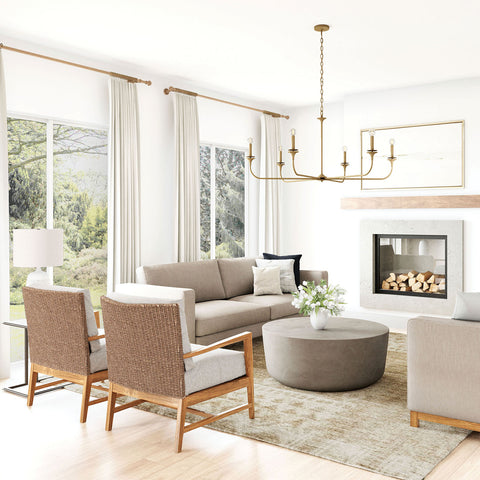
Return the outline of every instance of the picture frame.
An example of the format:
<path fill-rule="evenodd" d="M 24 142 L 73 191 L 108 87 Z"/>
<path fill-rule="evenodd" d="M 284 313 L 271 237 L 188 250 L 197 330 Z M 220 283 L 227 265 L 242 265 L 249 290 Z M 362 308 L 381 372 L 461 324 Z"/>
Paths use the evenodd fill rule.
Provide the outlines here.
<path fill-rule="evenodd" d="M 383 190 L 441 188 L 464 188 L 464 138 L 465 120 L 450 121 L 375 128 L 375 147 L 378 151 L 374 158 L 374 167 L 371 175 L 375 177 L 385 177 L 390 171 L 390 163 L 387 159 L 390 155 L 390 138 L 395 139 L 395 154 L 397 158 L 394 162 L 391 176 L 383 181 L 368 180 L 368 178 L 361 178 L 361 190 Z M 362 129 L 360 133 L 361 155 L 361 164 L 362 172 L 368 171 L 370 167 L 370 157 L 366 152 L 369 147 L 370 129 Z"/>

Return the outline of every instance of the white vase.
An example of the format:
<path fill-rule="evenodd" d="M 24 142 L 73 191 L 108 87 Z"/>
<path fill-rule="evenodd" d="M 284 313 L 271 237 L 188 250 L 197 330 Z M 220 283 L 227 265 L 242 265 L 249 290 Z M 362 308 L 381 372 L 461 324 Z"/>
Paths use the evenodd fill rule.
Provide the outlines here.
<path fill-rule="evenodd" d="M 324 329 L 326 325 L 329 315 L 327 311 L 323 310 L 319 310 L 318 312 L 313 311 L 310 315 L 310 322 L 313 328 L 319 330 Z"/>

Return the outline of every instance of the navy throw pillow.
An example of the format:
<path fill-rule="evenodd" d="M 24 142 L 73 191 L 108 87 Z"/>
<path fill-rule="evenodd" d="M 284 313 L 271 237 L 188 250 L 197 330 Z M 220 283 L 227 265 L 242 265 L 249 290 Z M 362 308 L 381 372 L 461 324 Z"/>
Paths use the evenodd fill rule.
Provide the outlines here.
<path fill-rule="evenodd" d="M 273 260 L 292 259 L 294 260 L 293 271 L 294 269 L 295 282 L 297 286 L 300 285 L 300 260 L 302 256 L 302 254 L 290 255 L 283 255 L 283 256 L 272 254 L 267 253 L 263 253 L 263 255 L 264 259 Z"/>

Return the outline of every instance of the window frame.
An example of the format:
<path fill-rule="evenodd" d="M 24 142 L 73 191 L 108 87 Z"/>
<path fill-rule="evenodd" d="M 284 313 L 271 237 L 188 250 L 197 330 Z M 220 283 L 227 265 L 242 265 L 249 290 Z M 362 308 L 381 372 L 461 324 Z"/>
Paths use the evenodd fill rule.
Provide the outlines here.
<path fill-rule="evenodd" d="M 215 193 L 216 191 L 215 179 L 216 159 L 216 149 L 225 149 L 239 151 L 244 153 L 244 167 L 245 171 L 244 186 L 244 229 L 245 253 L 246 255 L 249 236 L 249 210 L 248 206 L 249 190 L 249 175 L 247 155 L 248 149 L 243 146 L 237 146 L 229 144 L 224 144 L 216 142 L 200 141 L 199 146 L 210 148 L 210 190 L 211 194 L 210 199 L 210 259 L 216 259 L 215 230 L 215 221 L 216 203 Z M 212 157 L 214 161 L 212 163 Z"/>

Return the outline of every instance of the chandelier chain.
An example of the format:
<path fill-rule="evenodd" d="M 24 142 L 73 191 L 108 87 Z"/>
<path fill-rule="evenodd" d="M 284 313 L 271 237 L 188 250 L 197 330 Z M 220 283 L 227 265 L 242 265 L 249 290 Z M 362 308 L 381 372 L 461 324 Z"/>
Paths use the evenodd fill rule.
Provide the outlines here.
<path fill-rule="evenodd" d="M 324 61 L 323 32 L 321 32 L 320 41 L 320 117 L 323 117 L 324 107 L 324 95 L 323 91 L 324 83 Z"/>

